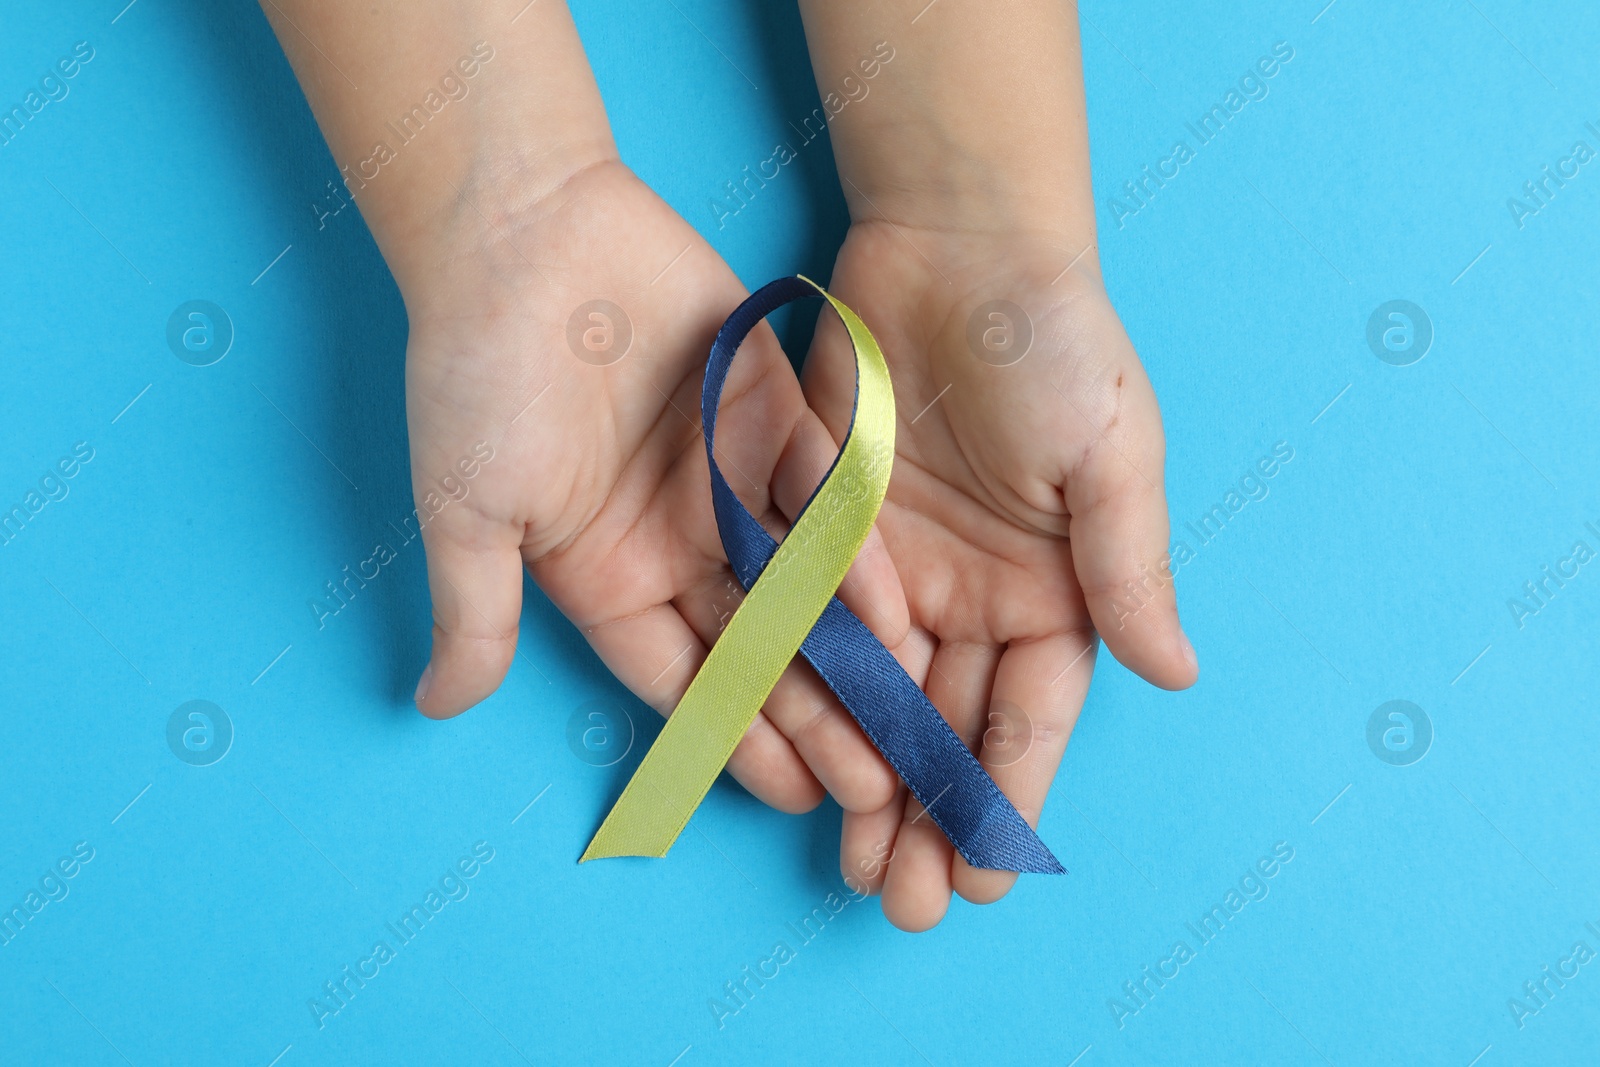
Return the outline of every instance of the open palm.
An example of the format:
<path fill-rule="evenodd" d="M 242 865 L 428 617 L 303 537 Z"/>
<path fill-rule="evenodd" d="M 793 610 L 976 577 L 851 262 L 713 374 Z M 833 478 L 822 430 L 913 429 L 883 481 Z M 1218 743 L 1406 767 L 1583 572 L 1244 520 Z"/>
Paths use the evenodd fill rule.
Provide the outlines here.
<path fill-rule="evenodd" d="M 854 224 L 837 260 L 829 289 L 860 314 L 881 342 L 893 376 L 898 414 L 896 464 L 879 524 L 903 588 L 911 626 L 892 650 L 1026 818 L 1035 825 L 1089 684 L 1098 634 L 1123 663 L 1159 686 L 1179 689 L 1192 683 L 1198 669 L 1179 625 L 1170 577 L 1161 568 L 1169 529 L 1163 488 L 1164 443 L 1155 395 L 1100 285 L 1092 256 L 1063 271 L 1076 253 L 1032 238 L 910 230 L 879 219 Z M 972 869 L 905 790 L 877 812 L 846 811 L 840 862 L 851 884 L 882 890 L 885 913 L 903 929 L 926 929 L 941 920 L 953 890 L 975 903 L 993 901 L 1009 890 L 1015 874 Z M 839 440 L 851 409 L 853 369 L 843 329 L 824 317 L 803 374 L 807 399 Z"/>
<path fill-rule="evenodd" d="M 741 283 L 692 228 L 614 160 L 583 170 L 530 206 L 479 203 L 470 190 L 458 191 L 458 207 L 468 235 L 445 263 L 426 303 L 412 307 L 406 381 L 414 489 L 418 504 L 446 502 L 424 530 L 434 621 L 432 659 L 418 687 L 417 705 L 431 717 L 456 715 L 497 689 L 515 653 L 524 566 L 629 689 L 666 715 L 678 701 L 742 594 L 726 562 L 713 518 L 698 407 L 704 360 L 721 321 L 747 295 Z M 773 333 L 764 326 L 746 342 L 724 394 L 718 461 L 745 505 L 780 537 L 829 466 L 837 447 L 810 409 Z M 748 789 L 783 811 L 805 810 L 820 801 L 824 785 L 848 807 L 874 811 L 893 797 L 895 778 L 816 677 L 798 665 L 785 675 L 729 764 Z M 841 594 L 879 633 L 897 635 L 906 629 L 903 595 L 880 538 L 873 534 Z M 481 441 L 494 453 L 465 481 L 461 459 L 482 455 Z"/>

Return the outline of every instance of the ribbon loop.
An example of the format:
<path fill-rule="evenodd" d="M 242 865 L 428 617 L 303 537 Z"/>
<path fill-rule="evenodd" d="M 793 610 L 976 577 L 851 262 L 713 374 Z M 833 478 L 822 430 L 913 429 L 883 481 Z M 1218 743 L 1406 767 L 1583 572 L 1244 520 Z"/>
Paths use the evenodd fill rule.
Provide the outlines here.
<path fill-rule="evenodd" d="M 854 312 L 811 280 L 798 276 L 776 280 L 753 294 L 725 321 L 712 347 L 702 391 L 702 416 L 718 530 L 734 573 L 748 592 L 658 737 L 581 859 L 628 855 L 663 857 L 686 825 L 796 652 L 806 657 L 969 864 L 981 868 L 1046 873 L 1066 872 L 888 650 L 834 595 L 872 527 L 886 491 L 894 454 L 894 398 L 887 365 L 872 334 Z M 843 320 L 855 349 L 857 380 L 850 430 L 832 466 L 782 542 L 776 542 L 739 501 L 716 463 L 714 444 L 718 401 L 738 346 L 758 322 L 784 303 L 820 294 Z"/>

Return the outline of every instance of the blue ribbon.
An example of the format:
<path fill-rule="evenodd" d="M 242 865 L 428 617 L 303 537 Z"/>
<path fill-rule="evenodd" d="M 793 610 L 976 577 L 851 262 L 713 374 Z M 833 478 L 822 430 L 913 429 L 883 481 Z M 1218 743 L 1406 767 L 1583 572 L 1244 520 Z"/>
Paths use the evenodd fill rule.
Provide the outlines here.
<path fill-rule="evenodd" d="M 915 682 L 863 622 L 835 597 L 831 600 L 799 650 L 968 863 L 975 868 L 1057 874 L 1067 873 Z M 777 307 L 820 293 L 811 283 L 797 276 L 771 282 L 745 300 L 729 317 L 719 331 L 710 353 L 702 393 L 702 412 L 715 513 L 722 542 L 735 575 L 748 592 L 779 546 L 738 499 L 715 462 L 714 443 L 718 404 L 736 350 L 751 330 Z"/>

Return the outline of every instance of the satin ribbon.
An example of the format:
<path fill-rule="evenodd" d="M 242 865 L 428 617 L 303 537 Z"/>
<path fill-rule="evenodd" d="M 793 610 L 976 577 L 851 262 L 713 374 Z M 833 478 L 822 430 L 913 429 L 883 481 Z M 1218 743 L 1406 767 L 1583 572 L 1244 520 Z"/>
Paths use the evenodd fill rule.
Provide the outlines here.
<path fill-rule="evenodd" d="M 579 861 L 617 856 L 664 857 L 715 780 L 796 652 L 805 656 L 968 863 L 978 868 L 1044 873 L 1066 872 L 911 678 L 865 625 L 833 595 L 872 528 L 886 491 L 894 455 L 895 405 L 887 366 L 873 335 L 853 311 L 811 280 L 800 276 L 775 280 L 747 298 L 722 326 L 711 349 L 702 392 L 702 418 L 718 529 L 732 569 L 748 591 L 673 713 Z M 794 300 L 821 295 L 843 319 L 855 351 L 857 380 L 852 422 L 838 457 L 782 542 L 775 541 L 739 501 L 717 465 L 714 448 L 718 402 L 737 348 L 749 332 L 773 310 Z"/>

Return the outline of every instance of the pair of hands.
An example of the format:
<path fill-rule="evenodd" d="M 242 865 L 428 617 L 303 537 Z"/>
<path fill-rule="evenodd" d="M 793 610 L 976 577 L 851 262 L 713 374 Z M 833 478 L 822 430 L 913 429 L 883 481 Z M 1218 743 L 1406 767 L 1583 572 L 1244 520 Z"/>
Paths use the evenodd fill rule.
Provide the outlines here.
<path fill-rule="evenodd" d="M 896 465 L 878 524 L 838 594 L 900 660 L 1030 823 L 1036 823 L 1091 677 L 1098 633 L 1121 662 L 1165 689 L 1191 685 L 1198 671 L 1160 565 L 1168 537 L 1160 418 L 1149 383 L 1101 287 L 1094 255 L 1025 232 L 928 231 L 873 217 L 853 224 L 827 286 L 874 330 L 893 373 L 898 416 Z M 703 363 L 718 326 L 748 292 L 705 240 L 613 157 L 581 168 L 537 202 L 486 215 L 474 204 L 427 298 L 413 302 L 406 375 L 413 476 L 418 499 L 481 439 L 496 449 L 464 500 L 443 510 L 424 530 L 434 620 L 432 657 L 416 692 L 418 708 L 435 719 L 456 715 L 496 690 L 515 655 L 524 566 L 628 689 L 665 715 L 676 705 L 742 593 L 726 562 L 713 518 L 698 408 Z M 840 864 L 851 889 L 882 893 L 884 913 L 901 929 L 926 930 L 943 918 L 953 891 L 976 903 L 1003 897 L 1016 875 L 969 868 L 810 668 L 798 659 L 783 676 L 727 768 L 752 793 L 783 812 L 806 812 L 830 792 L 845 811 Z M 743 503 L 779 537 L 830 466 L 851 417 L 855 365 L 841 324 L 824 312 L 800 382 L 765 324 L 746 340 L 723 396 L 718 459 Z M 579 360 L 567 346 L 568 317 L 595 297 L 619 304 L 634 330 L 628 354 L 604 368 Z M 967 341 L 971 311 L 992 298 L 1026 308 L 1034 334 L 1028 355 L 1008 367 L 980 360 Z"/>

